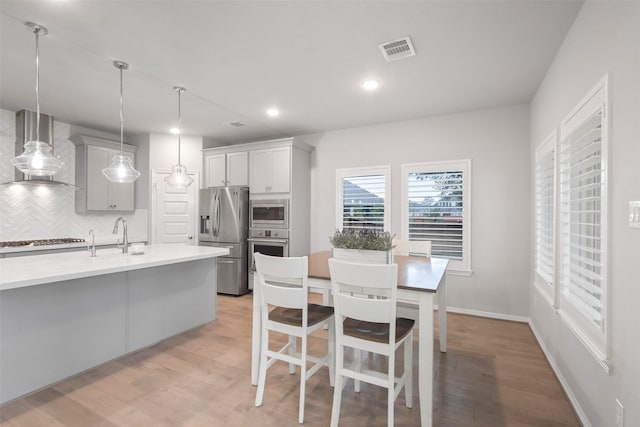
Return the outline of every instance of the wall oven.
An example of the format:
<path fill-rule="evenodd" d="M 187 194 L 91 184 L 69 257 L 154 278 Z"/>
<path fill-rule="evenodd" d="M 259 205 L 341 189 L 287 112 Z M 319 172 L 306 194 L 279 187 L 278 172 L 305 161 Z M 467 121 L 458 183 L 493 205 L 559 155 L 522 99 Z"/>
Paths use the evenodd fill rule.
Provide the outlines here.
<path fill-rule="evenodd" d="M 288 230 L 272 229 L 251 229 L 249 238 L 247 239 L 249 244 L 248 271 L 249 269 L 249 289 L 253 289 L 253 274 L 255 270 L 254 252 L 258 252 L 265 255 L 280 257 L 289 257 L 289 234 Z"/>
<path fill-rule="evenodd" d="M 249 246 L 249 267 L 250 271 L 255 271 L 255 264 L 253 254 L 256 252 L 266 255 L 280 257 L 289 257 L 289 235 L 288 230 L 251 229 L 250 232 L 250 237 L 248 238 Z"/>
<path fill-rule="evenodd" d="M 250 228 L 273 229 L 271 228 L 284 229 L 289 229 L 289 200 L 250 200 Z"/>

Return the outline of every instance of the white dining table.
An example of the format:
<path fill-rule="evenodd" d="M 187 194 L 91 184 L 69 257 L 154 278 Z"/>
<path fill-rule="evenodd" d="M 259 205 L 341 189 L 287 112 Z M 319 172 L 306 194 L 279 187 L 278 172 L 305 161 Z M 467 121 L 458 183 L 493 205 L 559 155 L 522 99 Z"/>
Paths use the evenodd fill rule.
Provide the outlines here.
<path fill-rule="evenodd" d="M 449 260 L 444 258 L 417 256 L 404 256 L 394 255 L 394 263 L 398 264 L 398 302 L 406 303 L 418 306 L 418 354 L 419 358 L 418 381 L 419 401 L 422 427 L 432 427 L 433 397 L 433 364 L 434 330 L 433 311 L 436 300 L 438 307 L 439 339 L 440 352 L 446 352 L 447 342 L 446 283 L 446 272 Z M 328 260 L 331 256 L 331 250 L 309 254 L 308 287 L 327 291 L 331 289 Z M 259 354 L 261 335 L 261 321 L 258 284 L 254 282 L 251 383 L 257 386 L 259 366 Z M 325 292 L 325 304 L 329 303 L 328 292 Z"/>

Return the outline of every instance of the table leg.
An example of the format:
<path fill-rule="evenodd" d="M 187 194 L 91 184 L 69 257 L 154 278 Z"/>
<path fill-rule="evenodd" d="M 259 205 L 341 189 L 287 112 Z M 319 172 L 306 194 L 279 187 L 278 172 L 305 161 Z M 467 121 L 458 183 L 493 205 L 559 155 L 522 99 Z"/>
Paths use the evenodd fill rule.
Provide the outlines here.
<path fill-rule="evenodd" d="M 259 301 L 260 299 L 258 294 L 259 290 L 257 274 L 254 274 L 253 297 L 253 308 L 252 331 L 252 348 L 251 371 L 251 385 L 257 385 L 258 383 L 259 366 L 261 339 L 261 313 Z"/>
<path fill-rule="evenodd" d="M 446 283 L 447 281 L 447 277 L 446 272 L 443 276 L 437 292 L 438 304 L 439 337 L 440 345 L 440 352 L 447 352 L 447 309 L 446 311 L 447 289 Z"/>
<path fill-rule="evenodd" d="M 433 317 L 433 293 L 425 292 L 421 292 L 419 299 L 419 322 L 418 329 L 419 335 L 418 339 L 419 357 L 418 382 L 421 417 L 421 427 L 432 427 L 433 391 L 433 330 L 434 326 Z"/>

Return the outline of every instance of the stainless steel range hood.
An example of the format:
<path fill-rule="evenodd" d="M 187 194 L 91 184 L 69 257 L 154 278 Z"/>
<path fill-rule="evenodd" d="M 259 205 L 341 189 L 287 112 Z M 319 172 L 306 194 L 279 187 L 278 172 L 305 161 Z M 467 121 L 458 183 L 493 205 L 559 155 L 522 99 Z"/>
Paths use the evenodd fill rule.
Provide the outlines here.
<path fill-rule="evenodd" d="M 36 140 L 37 113 L 29 110 L 20 110 L 16 112 L 16 135 L 15 150 L 16 156 L 23 152 L 25 142 Z M 15 168 L 15 180 L 10 182 L 3 183 L 3 185 L 14 184 L 60 186 L 76 187 L 72 184 L 54 180 L 52 176 L 32 176 L 24 174 Z M 40 141 L 48 143 L 52 148 L 53 155 L 53 139 L 54 117 L 46 114 L 40 113 Z"/>

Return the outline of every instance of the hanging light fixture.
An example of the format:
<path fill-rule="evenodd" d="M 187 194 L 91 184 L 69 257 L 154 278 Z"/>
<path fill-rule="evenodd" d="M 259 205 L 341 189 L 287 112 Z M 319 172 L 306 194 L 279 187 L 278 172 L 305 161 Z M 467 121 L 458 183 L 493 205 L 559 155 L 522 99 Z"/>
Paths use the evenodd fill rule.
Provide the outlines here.
<path fill-rule="evenodd" d="M 35 176 L 52 176 L 65 167 L 65 163 L 53 155 L 51 146 L 47 143 L 40 140 L 40 115 L 39 92 L 39 35 L 48 35 L 48 30 L 44 27 L 28 21 L 25 25 L 29 31 L 35 33 L 36 47 L 36 82 L 35 86 L 36 98 L 36 140 L 27 141 L 24 145 L 24 152 L 20 155 L 12 159 L 11 162 L 15 167 L 26 175 Z"/>
<path fill-rule="evenodd" d="M 178 160 L 177 164 L 173 166 L 171 174 L 164 179 L 169 186 L 185 188 L 192 184 L 193 180 L 187 173 L 187 168 L 180 163 L 181 139 L 181 95 L 186 89 L 175 85 L 174 89 L 178 94 L 178 126 L 177 130 L 178 140 Z"/>
<path fill-rule="evenodd" d="M 124 127 L 123 104 L 123 70 L 127 70 L 130 66 L 126 63 L 121 61 L 114 61 L 113 64 L 120 72 L 120 154 L 114 156 L 110 165 L 102 171 L 109 181 L 121 183 L 130 183 L 135 181 L 142 174 L 134 168 L 130 157 L 124 155 L 123 151 L 124 139 Z"/>

